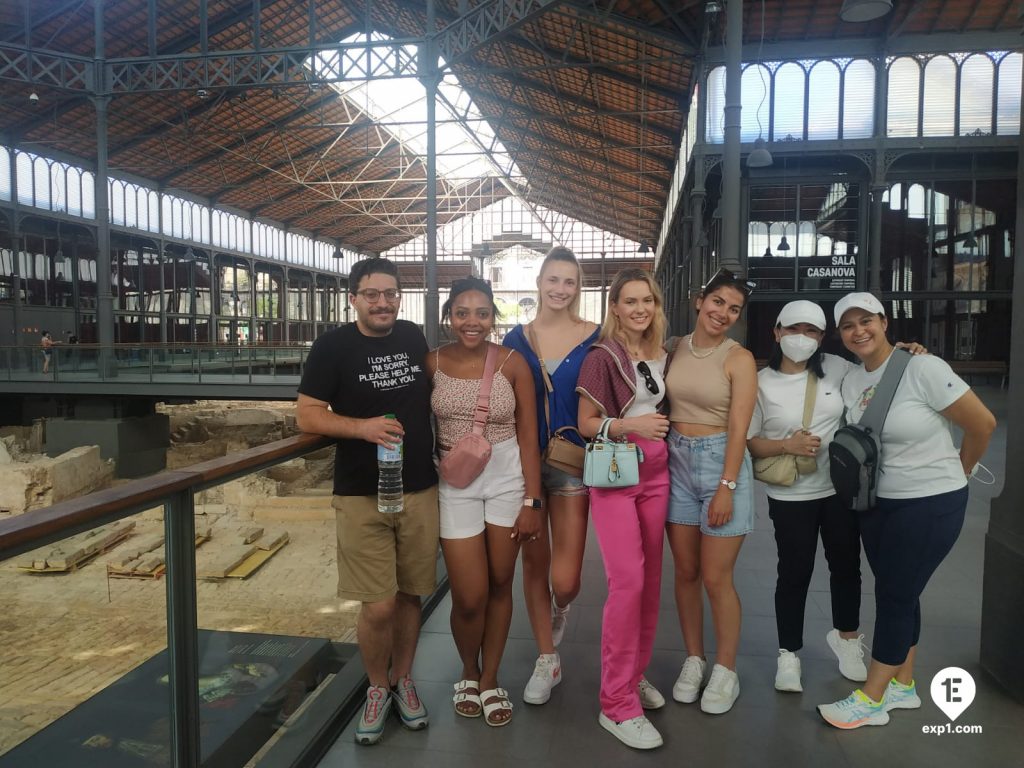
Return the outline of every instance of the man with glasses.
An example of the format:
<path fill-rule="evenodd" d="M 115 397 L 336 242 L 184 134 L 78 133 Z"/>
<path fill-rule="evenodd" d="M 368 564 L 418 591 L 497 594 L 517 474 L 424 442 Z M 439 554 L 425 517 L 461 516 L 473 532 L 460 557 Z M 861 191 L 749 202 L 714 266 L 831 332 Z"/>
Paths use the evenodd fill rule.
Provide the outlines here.
<path fill-rule="evenodd" d="M 396 264 L 382 257 L 358 261 L 350 272 L 350 302 L 357 320 L 321 335 L 312 346 L 299 387 L 296 422 L 302 431 L 337 438 L 333 505 L 336 511 L 339 597 L 362 602 L 357 628 L 359 648 L 371 684 L 354 738 L 361 744 L 375 744 L 380 738 L 393 703 L 405 727 L 415 730 L 426 728 L 429 718 L 410 677 L 420 624 L 420 597 L 434 592 L 439 530 L 437 477 L 432 458 L 433 437 L 430 422 L 430 382 L 423 366 L 428 347 L 421 331 L 411 322 L 397 319 L 401 296 Z M 379 512 L 377 502 L 377 446 L 390 446 L 404 441 L 402 512 L 393 514 Z"/>

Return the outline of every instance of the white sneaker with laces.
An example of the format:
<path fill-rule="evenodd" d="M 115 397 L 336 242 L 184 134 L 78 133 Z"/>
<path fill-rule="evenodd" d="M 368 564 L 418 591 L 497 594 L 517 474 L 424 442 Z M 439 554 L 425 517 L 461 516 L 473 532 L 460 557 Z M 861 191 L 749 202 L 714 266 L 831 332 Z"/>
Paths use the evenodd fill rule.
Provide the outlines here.
<path fill-rule="evenodd" d="M 660 734 L 645 716 L 636 717 L 617 723 L 602 712 L 599 716 L 599 724 L 626 745 L 636 749 L 653 749 L 663 745 L 663 740 Z"/>
<path fill-rule="evenodd" d="M 659 709 L 665 706 L 666 701 L 662 694 L 643 676 L 638 685 L 638 692 L 642 708 L 646 710 L 654 710 Z"/>
<path fill-rule="evenodd" d="M 839 661 L 839 671 L 847 679 L 857 682 L 863 682 L 867 680 L 867 669 L 864 662 L 864 655 L 863 634 L 851 639 L 845 639 L 841 637 L 837 629 L 832 629 L 826 636 L 827 643 Z"/>
<path fill-rule="evenodd" d="M 563 609 L 557 605 L 554 595 L 552 593 L 551 602 L 552 644 L 557 648 L 560 644 L 564 636 L 567 622 L 567 615 L 571 607 L 566 605 Z"/>
<path fill-rule="evenodd" d="M 672 695 L 674 700 L 680 703 L 692 703 L 697 700 L 707 665 L 706 659 L 696 656 L 688 656 L 684 662 L 680 673 L 673 687 Z"/>
<path fill-rule="evenodd" d="M 523 699 L 527 704 L 540 705 L 546 703 L 550 698 L 552 689 L 561 682 L 560 656 L 556 653 L 551 654 L 541 654 L 536 661 L 533 673 L 524 690 Z"/>
<path fill-rule="evenodd" d="M 715 664 L 710 678 L 701 698 L 701 711 L 710 714 L 722 714 L 728 712 L 736 701 L 740 692 L 740 687 L 737 673 L 719 664 Z"/>
<path fill-rule="evenodd" d="M 790 692 L 802 692 L 801 675 L 801 665 L 800 660 L 795 653 L 780 648 L 777 663 L 777 671 L 775 679 L 775 690 Z"/>

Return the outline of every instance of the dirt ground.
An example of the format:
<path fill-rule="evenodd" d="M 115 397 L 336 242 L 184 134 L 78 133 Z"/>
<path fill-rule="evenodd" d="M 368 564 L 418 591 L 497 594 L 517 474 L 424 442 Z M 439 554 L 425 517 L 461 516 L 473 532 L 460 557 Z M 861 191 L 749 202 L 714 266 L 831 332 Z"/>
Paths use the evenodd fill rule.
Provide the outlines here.
<path fill-rule="evenodd" d="M 158 510 L 134 516 L 136 527 L 132 537 L 73 572 L 58 574 L 30 574 L 18 568 L 31 554 L 0 563 L 0 736 L 1 755 L 167 646 L 165 579 L 108 579 L 106 564 L 134 541 L 164 532 Z M 289 542 L 249 578 L 197 582 L 198 620 L 200 628 L 318 637 L 352 642 L 358 604 L 336 598 L 335 526 L 332 519 L 307 519 L 256 523 L 222 509 L 220 513 L 196 514 L 197 529 L 212 527 L 212 538 L 197 549 L 197 560 L 215 559 L 219 551 L 235 545 L 237 529 L 254 524 L 289 532 Z M 277 439 L 281 434 L 270 432 L 267 439 Z"/>

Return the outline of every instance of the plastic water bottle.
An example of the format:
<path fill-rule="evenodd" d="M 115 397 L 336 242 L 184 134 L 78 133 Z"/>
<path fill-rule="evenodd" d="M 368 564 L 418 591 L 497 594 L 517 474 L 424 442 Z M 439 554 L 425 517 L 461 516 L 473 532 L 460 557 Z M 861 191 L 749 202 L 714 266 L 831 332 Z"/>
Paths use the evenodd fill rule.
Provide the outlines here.
<path fill-rule="evenodd" d="M 396 514 L 403 511 L 403 480 L 402 476 L 403 458 L 403 443 L 401 437 L 394 438 L 396 444 L 391 449 L 378 445 L 377 449 L 378 465 L 378 509 L 379 513 Z M 395 414 L 384 414 L 389 418 L 395 418 Z"/>

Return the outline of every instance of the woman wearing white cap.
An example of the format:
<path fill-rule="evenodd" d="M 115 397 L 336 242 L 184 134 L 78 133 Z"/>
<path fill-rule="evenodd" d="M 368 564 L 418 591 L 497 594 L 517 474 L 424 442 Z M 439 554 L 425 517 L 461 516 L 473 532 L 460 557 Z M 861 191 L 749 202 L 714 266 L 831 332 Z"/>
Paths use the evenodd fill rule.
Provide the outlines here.
<path fill-rule="evenodd" d="M 954 545 L 963 523 L 967 504 L 967 479 L 986 449 L 996 422 L 992 414 L 943 360 L 929 355 L 911 359 L 899 384 L 880 435 L 882 450 L 875 508 L 858 514 L 862 542 L 875 578 L 876 616 L 870 666 L 865 684 L 844 700 L 817 707 L 823 719 L 842 730 L 888 723 L 890 710 L 920 708 L 913 677 L 913 666 L 920 633 L 920 595 L 932 574 Z M 850 293 L 835 306 L 835 318 L 844 345 L 864 364 L 848 373 L 841 389 L 847 421 L 858 423 L 885 370 L 894 346 L 885 338 L 888 324 L 882 303 L 870 293 Z M 948 423 L 953 422 L 964 432 L 959 450 L 954 446 Z"/>
<path fill-rule="evenodd" d="M 796 653 L 803 647 L 805 605 L 820 536 L 829 566 L 833 628 L 825 638 L 838 659 L 840 673 L 854 682 L 867 680 L 862 635 L 858 634 L 860 607 L 860 546 L 857 513 L 844 508 L 832 487 L 828 466 L 828 445 L 843 418 L 840 384 L 853 365 L 841 357 L 820 352 L 827 319 L 819 304 L 800 299 L 784 305 L 774 329 L 776 345 L 766 367 L 758 373 L 758 397 L 748 433 L 748 448 L 755 459 L 806 457 L 801 463 L 788 459 L 794 473 L 796 462 L 805 473 L 797 475 L 790 485 L 766 484 L 770 517 L 773 522 L 778 554 L 775 606 L 779 645 L 775 689 L 782 691 L 802 692 L 800 660 Z M 806 400 L 813 404 L 807 427 L 803 426 Z"/>

